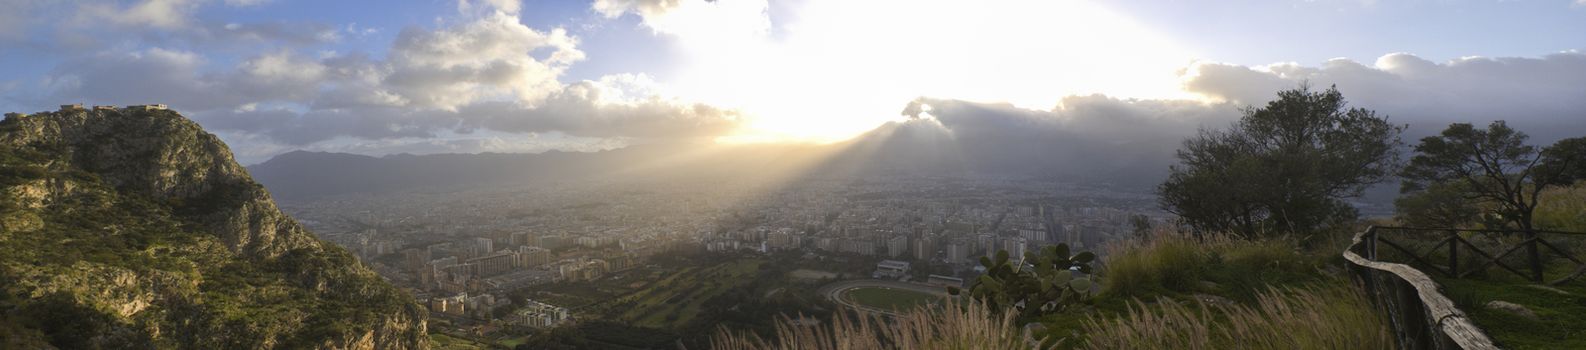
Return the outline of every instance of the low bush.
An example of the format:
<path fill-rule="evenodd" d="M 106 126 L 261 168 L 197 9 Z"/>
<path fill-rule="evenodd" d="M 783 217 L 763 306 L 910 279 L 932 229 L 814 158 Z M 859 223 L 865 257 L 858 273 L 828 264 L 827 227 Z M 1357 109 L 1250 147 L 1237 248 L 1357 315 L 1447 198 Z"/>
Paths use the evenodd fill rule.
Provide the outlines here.
<path fill-rule="evenodd" d="M 1215 293 L 1240 299 L 1252 299 L 1252 292 L 1270 284 L 1283 284 L 1315 280 L 1323 276 L 1317 269 L 1322 262 L 1320 258 L 1307 255 L 1299 251 L 1297 244 L 1281 238 L 1254 240 L 1235 239 L 1225 235 L 1204 235 L 1196 237 L 1180 233 L 1162 232 L 1148 239 L 1120 241 L 1109 247 L 1110 254 L 1102 265 L 1100 278 L 1104 287 L 1103 292 L 1109 297 L 1144 297 L 1180 293 Z"/>

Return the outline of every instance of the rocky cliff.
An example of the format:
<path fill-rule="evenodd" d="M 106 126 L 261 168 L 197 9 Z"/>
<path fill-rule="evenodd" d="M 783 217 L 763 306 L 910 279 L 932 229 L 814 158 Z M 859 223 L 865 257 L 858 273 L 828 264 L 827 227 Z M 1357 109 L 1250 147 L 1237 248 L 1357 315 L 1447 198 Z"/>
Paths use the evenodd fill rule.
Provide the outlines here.
<path fill-rule="evenodd" d="M 173 348 L 228 349 L 277 348 L 406 349 L 427 347 L 423 308 L 360 264 L 346 251 L 321 241 L 277 209 L 269 194 L 248 175 L 220 140 L 172 110 L 77 110 L 8 117 L 0 122 L 0 340 L 0 348 Z"/>

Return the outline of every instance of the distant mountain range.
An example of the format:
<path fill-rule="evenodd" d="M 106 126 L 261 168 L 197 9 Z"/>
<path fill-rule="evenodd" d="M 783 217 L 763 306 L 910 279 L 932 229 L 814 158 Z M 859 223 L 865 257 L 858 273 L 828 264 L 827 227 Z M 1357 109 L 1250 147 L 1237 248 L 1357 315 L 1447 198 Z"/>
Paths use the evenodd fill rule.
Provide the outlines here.
<path fill-rule="evenodd" d="M 351 154 L 293 151 L 249 167 L 249 172 L 279 198 L 304 199 L 327 195 L 389 192 L 425 188 L 466 187 L 545 183 L 603 178 L 652 181 L 772 176 L 856 176 L 930 175 L 953 176 L 985 175 L 1027 177 L 1147 189 L 1162 180 L 1180 139 L 1163 139 L 1130 142 L 1090 137 L 1078 132 L 1053 133 L 1049 130 L 1000 130 L 948 129 L 930 118 L 889 123 L 849 141 L 826 145 L 788 144 L 707 145 L 703 144 L 648 144 L 597 152 L 549 152 L 534 154 L 453 154 L 368 156 Z"/>

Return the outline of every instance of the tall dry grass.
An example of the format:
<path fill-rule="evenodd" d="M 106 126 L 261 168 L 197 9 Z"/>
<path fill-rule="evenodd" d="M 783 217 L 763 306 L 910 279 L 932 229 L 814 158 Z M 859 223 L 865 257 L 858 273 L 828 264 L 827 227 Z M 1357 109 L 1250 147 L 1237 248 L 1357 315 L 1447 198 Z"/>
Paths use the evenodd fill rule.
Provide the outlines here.
<path fill-rule="evenodd" d="M 857 317 L 840 311 L 830 323 L 811 323 L 788 317 L 778 320 L 774 336 L 768 339 L 749 333 L 720 329 L 710 344 L 713 349 L 754 350 L 792 349 L 809 350 L 949 349 L 1029 349 L 1034 342 L 1014 321 L 1015 313 L 1010 312 L 999 315 L 978 302 L 951 302 L 944 307 L 919 307 L 893 318 L 861 312 Z"/>
<path fill-rule="evenodd" d="M 1385 317 L 1376 311 L 1362 293 L 1343 281 L 1307 288 L 1273 288 L 1258 294 L 1255 305 L 1198 303 L 1191 307 L 1168 298 L 1158 298 L 1154 305 L 1136 301 L 1126 316 L 1107 319 L 1090 319 L 1085 325 L 1083 333 L 1089 336 L 1082 348 L 1094 349 L 1393 349 L 1394 341 Z"/>
<path fill-rule="evenodd" d="M 1535 224 L 1538 228 L 1575 232 L 1586 232 L 1586 182 L 1581 182 L 1569 187 L 1548 189 L 1541 195 L 1540 202 L 1534 214 Z"/>
<path fill-rule="evenodd" d="M 1281 238 L 1273 238 L 1253 240 L 1241 239 L 1225 234 L 1205 234 L 1198 236 L 1172 231 L 1158 231 L 1151 238 L 1118 241 L 1107 247 L 1110 253 L 1101 266 L 1100 280 L 1103 284 L 1103 292 L 1112 297 L 1148 297 L 1165 294 L 1207 292 L 1243 297 L 1270 284 L 1284 284 L 1321 278 L 1316 269 L 1321 260 L 1300 252 L 1298 244 Z M 1212 290 L 1205 281 L 1219 286 Z"/>

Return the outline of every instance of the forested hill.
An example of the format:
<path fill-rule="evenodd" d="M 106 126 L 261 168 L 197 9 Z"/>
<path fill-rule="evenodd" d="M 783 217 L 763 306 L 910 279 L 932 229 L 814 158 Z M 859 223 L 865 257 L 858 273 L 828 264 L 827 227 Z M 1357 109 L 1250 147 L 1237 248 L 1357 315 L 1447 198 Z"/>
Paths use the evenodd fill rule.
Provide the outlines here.
<path fill-rule="evenodd" d="M 151 109 L 71 110 L 30 115 L 10 114 L 0 125 L 0 250 L 0 317 L 0 348 L 156 348 L 235 349 L 272 348 L 405 349 L 427 348 L 423 308 L 359 263 L 348 252 L 320 240 L 277 209 L 269 194 L 235 161 L 225 143 L 174 111 Z"/>

